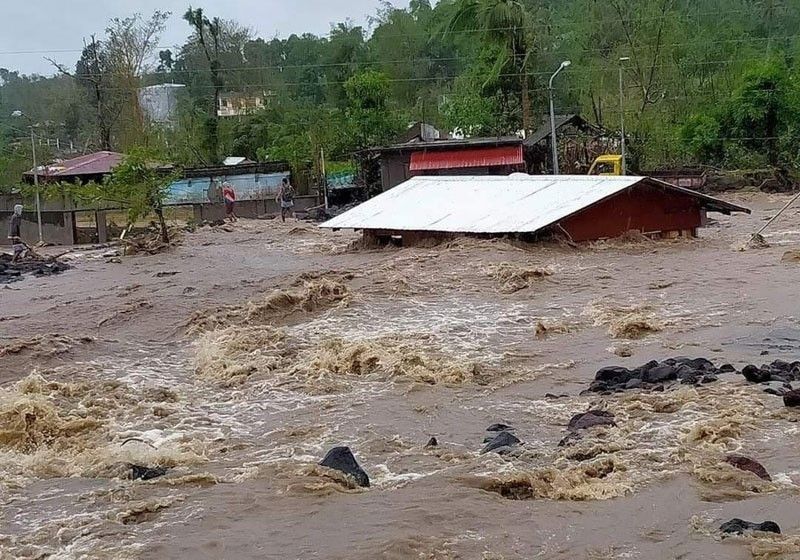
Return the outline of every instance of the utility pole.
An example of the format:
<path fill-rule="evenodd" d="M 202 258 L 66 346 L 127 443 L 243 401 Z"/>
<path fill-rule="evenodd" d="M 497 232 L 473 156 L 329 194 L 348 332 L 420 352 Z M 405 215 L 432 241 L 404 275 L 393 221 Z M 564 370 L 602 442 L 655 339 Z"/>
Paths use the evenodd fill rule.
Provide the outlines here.
<path fill-rule="evenodd" d="M 554 100 L 553 81 L 557 75 L 571 64 L 571 61 L 567 60 L 562 62 L 558 69 L 553 74 L 550 78 L 549 83 L 550 120 L 551 128 L 551 138 L 553 175 L 558 175 L 559 171 L 558 152 L 555 121 Z"/>
<path fill-rule="evenodd" d="M 29 125 L 31 137 L 32 156 L 33 164 L 33 171 L 35 190 L 35 198 L 38 229 L 38 240 L 41 245 L 43 242 L 43 235 L 41 209 L 39 181 L 38 174 L 38 166 L 36 154 L 36 141 L 33 123 L 29 116 L 19 110 L 12 112 L 12 117 L 24 117 L 29 121 Z"/>
<path fill-rule="evenodd" d="M 623 76 L 623 69 L 624 63 L 630 60 L 630 57 L 619 57 L 619 83 L 620 105 L 621 133 L 621 146 L 622 168 L 622 175 L 627 175 L 626 147 L 625 129 L 624 110 L 624 99 Z"/>

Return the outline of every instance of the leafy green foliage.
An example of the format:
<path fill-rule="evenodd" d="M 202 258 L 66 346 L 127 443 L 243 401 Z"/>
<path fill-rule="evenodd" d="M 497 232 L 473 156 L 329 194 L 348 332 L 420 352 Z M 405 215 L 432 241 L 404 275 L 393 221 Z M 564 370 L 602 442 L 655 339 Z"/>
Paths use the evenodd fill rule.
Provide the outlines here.
<path fill-rule="evenodd" d="M 168 231 L 163 215 L 163 206 L 170 186 L 177 177 L 173 174 L 165 173 L 159 166 L 159 155 L 147 149 L 137 148 L 130 151 L 107 179 L 101 184 L 94 183 L 74 189 L 73 195 L 87 203 L 112 203 L 128 210 L 128 223 L 132 224 L 141 218 L 154 213 L 160 221 L 163 242 L 169 243 Z"/>

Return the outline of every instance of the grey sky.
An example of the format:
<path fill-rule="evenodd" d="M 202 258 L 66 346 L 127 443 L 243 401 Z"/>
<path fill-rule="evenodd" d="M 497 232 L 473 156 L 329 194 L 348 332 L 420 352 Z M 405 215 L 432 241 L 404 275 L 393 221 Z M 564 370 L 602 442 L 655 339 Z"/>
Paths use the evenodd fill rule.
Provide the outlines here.
<path fill-rule="evenodd" d="M 84 37 L 89 37 L 92 33 L 102 36 L 108 20 L 114 17 L 124 17 L 136 12 L 148 15 L 157 9 L 172 11 L 172 16 L 161 42 L 163 46 L 171 47 L 182 43 L 188 35 L 188 25 L 180 19 L 190 3 L 195 7 L 202 7 L 211 15 L 234 20 L 253 29 L 259 36 L 267 38 L 306 32 L 324 34 L 328 32 L 331 24 L 349 19 L 366 26 L 368 16 L 375 14 L 380 0 L 186 0 L 0 0 L 0 18 L 3 22 L 3 29 L 0 33 L 0 67 L 19 70 L 23 73 L 53 74 L 52 66 L 42 57 L 47 56 L 72 67 L 80 55 Z M 408 6 L 408 0 L 392 0 L 393 4 L 399 7 Z M 10 54 L 11 51 L 51 51 L 46 53 Z"/>

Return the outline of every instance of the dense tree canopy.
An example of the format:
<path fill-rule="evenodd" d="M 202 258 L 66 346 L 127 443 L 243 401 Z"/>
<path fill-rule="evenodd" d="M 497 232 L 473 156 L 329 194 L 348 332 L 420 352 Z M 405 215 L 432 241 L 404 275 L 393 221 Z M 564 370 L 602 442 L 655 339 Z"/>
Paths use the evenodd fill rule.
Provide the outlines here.
<path fill-rule="evenodd" d="M 800 163 L 800 7 L 795 0 L 514 0 L 413 0 L 405 10 L 384 3 L 365 28 L 346 21 L 334 25 L 327 36 L 294 35 L 284 38 L 259 38 L 244 25 L 189 7 L 184 19 L 191 38 L 178 50 L 153 50 L 163 17 L 119 19 L 87 46 L 76 69 L 67 68 L 53 77 L 23 76 L 11 69 L 0 69 L 0 164 L 7 176 L 16 159 L 25 160 L 27 127 L 7 116 L 20 108 L 33 119 L 38 136 L 85 149 L 149 145 L 181 164 L 216 163 L 227 154 L 316 165 L 322 151 L 328 159 L 345 161 L 361 148 L 389 141 L 407 125 L 419 119 L 467 135 L 512 133 L 537 127 L 547 114 L 548 78 L 564 59 L 573 62 L 554 84 L 556 112 L 579 112 L 592 122 L 616 132 L 624 115 L 636 164 L 642 168 L 693 163 L 730 167 L 788 166 Z M 130 125 L 133 86 L 170 82 L 187 85 L 176 126 L 171 129 Z M 229 91 L 263 98 L 265 108 L 240 117 L 217 118 L 218 97 Z M 119 60 L 141 60 L 134 55 L 145 52 L 149 60 L 126 65 Z M 119 39 L 138 35 L 141 40 L 127 46 Z M 622 106 L 619 93 L 620 64 L 624 81 Z"/>

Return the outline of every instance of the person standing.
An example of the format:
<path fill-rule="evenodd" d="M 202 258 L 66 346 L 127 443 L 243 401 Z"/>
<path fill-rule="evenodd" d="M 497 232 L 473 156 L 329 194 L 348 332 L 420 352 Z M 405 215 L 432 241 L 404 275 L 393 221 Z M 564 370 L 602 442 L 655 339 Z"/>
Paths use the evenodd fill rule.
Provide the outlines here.
<path fill-rule="evenodd" d="M 223 185 L 222 193 L 225 204 L 226 212 L 226 217 L 232 222 L 236 222 L 238 218 L 235 213 L 236 196 L 232 184 L 226 181 Z"/>
<path fill-rule="evenodd" d="M 282 183 L 277 195 L 276 200 L 280 205 L 281 209 L 281 217 L 283 222 L 287 221 L 285 216 L 293 214 L 294 201 L 295 193 L 294 188 L 291 184 L 288 177 L 282 179 Z"/>
<path fill-rule="evenodd" d="M 12 242 L 13 254 L 12 262 L 18 261 L 24 253 L 25 247 L 21 237 L 21 230 L 23 207 L 21 204 L 14 205 L 13 214 L 10 221 L 9 232 L 9 238 Z"/>

